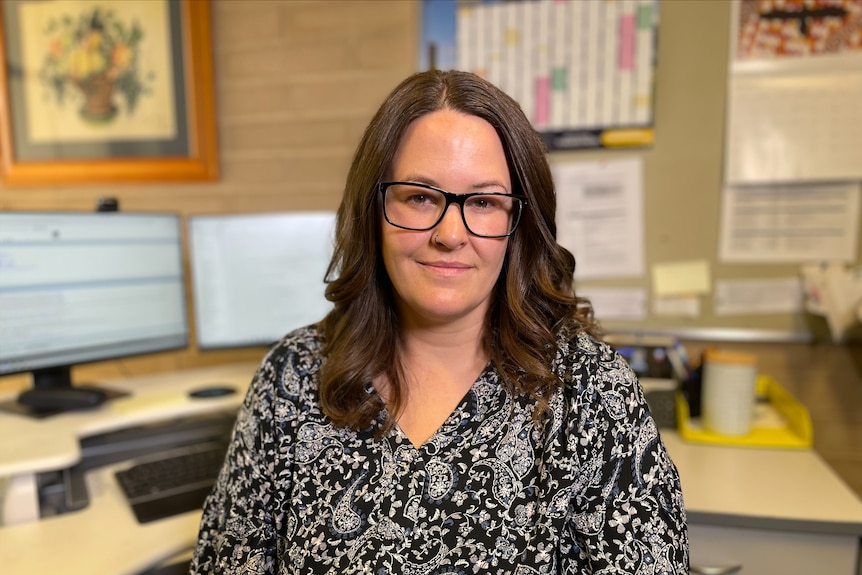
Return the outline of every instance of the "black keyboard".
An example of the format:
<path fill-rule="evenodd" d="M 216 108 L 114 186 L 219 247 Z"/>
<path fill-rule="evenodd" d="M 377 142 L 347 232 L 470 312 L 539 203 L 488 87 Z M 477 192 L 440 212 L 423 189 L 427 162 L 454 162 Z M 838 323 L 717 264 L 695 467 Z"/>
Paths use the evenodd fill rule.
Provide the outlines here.
<path fill-rule="evenodd" d="M 138 521 L 144 523 L 185 512 L 201 509 L 205 499 L 211 490 L 221 468 L 227 448 L 225 443 L 218 442 L 190 446 L 152 459 L 141 461 L 128 468 L 114 473 L 126 496 Z"/>

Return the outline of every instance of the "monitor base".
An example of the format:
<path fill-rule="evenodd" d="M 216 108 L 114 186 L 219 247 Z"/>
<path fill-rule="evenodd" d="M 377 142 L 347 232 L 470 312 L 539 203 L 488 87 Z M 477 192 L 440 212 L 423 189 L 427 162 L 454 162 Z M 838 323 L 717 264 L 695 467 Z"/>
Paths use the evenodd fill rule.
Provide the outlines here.
<path fill-rule="evenodd" d="M 0 412 L 12 413 L 29 417 L 36 419 L 42 419 L 63 413 L 67 413 L 75 411 L 85 411 L 99 408 L 101 406 L 95 406 L 91 408 L 77 409 L 37 409 L 21 403 L 14 399 L 3 402 L 0 402 Z M 105 394 L 105 401 L 116 399 L 122 397 L 131 396 L 130 392 L 123 391 L 96 386 L 87 385 L 82 387 L 98 390 Z"/>

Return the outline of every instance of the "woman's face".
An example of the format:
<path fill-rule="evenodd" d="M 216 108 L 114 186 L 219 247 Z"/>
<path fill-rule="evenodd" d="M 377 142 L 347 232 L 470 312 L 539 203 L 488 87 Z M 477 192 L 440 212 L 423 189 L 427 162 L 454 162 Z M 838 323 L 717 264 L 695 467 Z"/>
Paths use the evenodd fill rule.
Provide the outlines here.
<path fill-rule="evenodd" d="M 412 231 L 396 228 L 382 219 L 382 252 L 384 264 L 395 291 L 401 320 L 404 325 L 427 326 L 465 322 L 483 322 L 491 301 L 493 288 L 500 274 L 509 238 L 492 239 L 473 236 L 464 226 L 459 206 L 452 204 L 436 227 L 426 231 Z M 409 125 L 397 150 L 390 175 L 392 180 L 424 183 L 458 194 L 477 192 L 512 193 L 509 171 L 501 141 L 492 126 L 481 118 L 445 109 L 426 114 Z"/>

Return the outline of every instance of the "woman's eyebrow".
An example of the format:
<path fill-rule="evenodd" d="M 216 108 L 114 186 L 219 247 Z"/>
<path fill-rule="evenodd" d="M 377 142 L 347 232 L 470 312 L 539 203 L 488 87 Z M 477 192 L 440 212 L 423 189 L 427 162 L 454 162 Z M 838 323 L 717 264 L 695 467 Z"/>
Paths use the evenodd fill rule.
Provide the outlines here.
<path fill-rule="evenodd" d="M 492 179 L 474 183 L 470 187 L 471 191 L 484 191 L 490 188 L 493 189 L 500 188 L 508 193 L 508 189 L 502 181 Z M 442 186 L 434 179 L 429 177 L 416 174 L 410 174 L 396 181 L 403 181 L 419 183 L 432 186 L 443 189 L 447 189 Z"/>

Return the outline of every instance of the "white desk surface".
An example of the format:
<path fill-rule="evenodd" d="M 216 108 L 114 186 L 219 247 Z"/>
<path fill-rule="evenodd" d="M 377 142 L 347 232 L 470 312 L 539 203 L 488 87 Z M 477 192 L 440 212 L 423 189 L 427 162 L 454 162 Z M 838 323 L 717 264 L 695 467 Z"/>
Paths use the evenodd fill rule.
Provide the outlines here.
<path fill-rule="evenodd" d="M 0 437 L 5 438 L 0 445 L 0 477 L 59 469 L 73 465 L 80 460 L 79 438 L 151 422 L 165 420 L 175 417 L 213 412 L 223 409 L 238 408 L 258 363 L 241 363 L 185 371 L 97 382 L 99 386 L 131 392 L 130 396 L 111 400 L 95 409 L 65 413 L 41 419 L 16 414 L 0 412 Z M 215 398 L 192 398 L 187 394 L 190 390 L 220 384 L 237 387 L 237 393 Z"/>
<path fill-rule="evenodd" d="M 144 524 L 139 524 L 112 473 L 121 466 L 102 468 L 86 475 L 87 486 L 91 501 L 86 509 L 34 522 L 0 527 L 0 565 L 6 575 L 76 574 L 131 575 L 140 572 L 193 547 L 196 540 L 201 512 L 191 512 Z"/>
<path fill-rule="evenodd" d="M 708 524 L 862 536 L 862 503 L 814 451 L 805 450 L 767 449 L 701 445 L 683 441 L 673 430 L 662 430 L 662 437 L 680 472 L 689 521 Z M 0 527 L 0 566 L 11 575 L 38 573 L 135 573 L 195 544 L 200 512 L 192 512 L 143 525 L 137 523 L 112 474 L 117 466 L 95 470 L 86 476 L 92 503 L 84 510 L 29 523 Z M 5 414 L 0 415 L 0 437 L 16 439 L 0 445 L 0 475 L 68 466 L 77 459 L 79 437 L 153 420 L 237 406 L 242 399 L 242 392 L 221 399 L 189 400 L 186 392 L 194 387 L 221 382 L 247 386 L 256 365 L 240 364 L 105 383 L 136 392 L 134 397 L 115 401 L 106 410 L 61 416 L 57 419 L 36 422 Z"/>
<path fill-rule="evenodd" d="M 686 442 L 674 431 L 662 430 L 662 438 L 680 474 L 689 522 L 704 524 L 826 533 L 862 535 L 862 501 L 814 450 L 718 446 Z"/>

